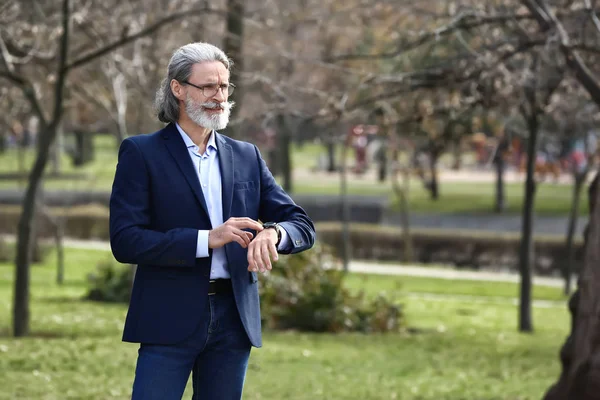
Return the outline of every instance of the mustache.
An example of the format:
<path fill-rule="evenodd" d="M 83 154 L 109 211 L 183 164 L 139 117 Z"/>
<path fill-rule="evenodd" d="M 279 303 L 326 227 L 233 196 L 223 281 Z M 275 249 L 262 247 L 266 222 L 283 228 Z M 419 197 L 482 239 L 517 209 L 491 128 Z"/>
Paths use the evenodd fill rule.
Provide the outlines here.
<path fill-rule="evenodd" d="M 228 111 L 232 109 L 235 105 L 235 102 L 231 101 L 226 101 L 224 102 L 209 102 L 203 103 L 202 102 L 201 107 L 210 108 L 219 108 L 223 110 Z"/>

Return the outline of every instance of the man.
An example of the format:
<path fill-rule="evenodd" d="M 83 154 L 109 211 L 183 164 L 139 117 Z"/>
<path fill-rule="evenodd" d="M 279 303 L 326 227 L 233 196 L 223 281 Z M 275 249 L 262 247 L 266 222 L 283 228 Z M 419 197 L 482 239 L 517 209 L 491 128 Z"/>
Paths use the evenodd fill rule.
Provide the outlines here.
<path fill-rule="evenodd" d="M 251 346 L 262 346 L 257 274 L 271 269 L 271 259 L 277 260 L 277 253 L 295 253 L 311 248 L 315 240 L 314 226 L 309 218 L 276 183 L 256 147 L 249 143 L 234 140 L 215 132 L 226 127 L 232 105 L 227 99 L 234 87 L 229 81 L 230 61 L 220 48 L 204 43 L 193 43 L 180 48 L 172 56 L 166 77 L 157 93 L 158 118 L 169 125 L 156 133 L 128 138 L 122 143 L 110 202 L 110 231 L 112 251 L 118 262 L 138 264 L 123 336 L 123 341 L 140 343 L 132 399 L 181 399 L 191 371 L 195 399 L 240 399 Z"/>

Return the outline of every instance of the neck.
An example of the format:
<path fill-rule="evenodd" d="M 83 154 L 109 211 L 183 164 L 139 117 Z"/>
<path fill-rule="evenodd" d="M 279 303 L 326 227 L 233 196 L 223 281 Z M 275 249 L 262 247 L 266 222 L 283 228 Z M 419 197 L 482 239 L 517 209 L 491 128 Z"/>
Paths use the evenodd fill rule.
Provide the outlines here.
<path fill-rule="evenodd" d="M 178 123 L 183 130 L 198 147 L 203 148 L 207 145 L 211 132 L 211 130 L 207 128 L 199 126 L 194 122 L 186 115 L 183 112 L 178 121 Z"/>

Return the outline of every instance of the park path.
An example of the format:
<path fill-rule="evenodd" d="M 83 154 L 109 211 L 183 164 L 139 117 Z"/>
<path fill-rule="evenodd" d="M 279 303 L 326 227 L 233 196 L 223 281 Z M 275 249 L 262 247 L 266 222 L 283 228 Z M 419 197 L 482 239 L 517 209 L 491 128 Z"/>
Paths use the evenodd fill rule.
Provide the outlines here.
<path fill-rule="evenodd" d="M 518 274 L 500 272 L 459 270 L 448 268 L 417 266 L 412 266 L 355 260 L 350 263 L 349 270 L 354 273 L 399 276 L 407 276 L 454 280 L 465 280 L 491 282 L 502 282 L 519 283 L 519 278 Z M 482 296 L 455 294 L 445 294 L 421 292 L 406 292 L 401 295 L 407 298 L 441 302 L 466 302 L 480 304 L 499 304 L 513 306 L 519 306 L 519 301 L 517 297 Z M 110 245 L 108 241 L 65 239 L 64 246 L 69 248 L 89 250 L 110 251 Z M 566 301 L 554 300 L 533 300 L 531 305 L 535 308 L 566 308 Z M 560 278 L 544 277 L 533 277 L 533 283 L 538 286 L 563 287 L 563 282 Z M 14 236 L 0 235 L 0 239 L 10 242 L 14 242 Z"/>
<path fill-rule="evenodd" d="M 449 267 L 448 268 L 412 265 L 407 265 L 388 263 L 380 263 L 369 261 L 354 260 L 350 262 L 349 269 L 350 272 L 384 275 L 423 277 L 452 280 L 465 280 L 478 281 L 519 283 L 520 279 L 518 274 L 506 272 L 465 270 L 460 270 Z M 70 248 L 89 250 L 93 250 L 110 251 L 110 245 L 109 241 L 91 240 L 65 239 L 64 246 Z M 534 285 L 553 287 L 563 287 L 563 280 L 555 277 L 533 277 Z M 10 242 L 14 242 L 14 236 L 5 235 L 0 237 Z"/>
<path fill-rule="evenodd" d="M 467 280 L 476 281 L 499 282 L 520 283 L 520 278 L 517 273 L 487 271 L 459 270 L 450 267 L 446 268 L 423 266 L 412 266 L 397 264 L 391 264 L 357 260 L 351 262 L 349 266 L 350 272 L 375 274 L 384 275 L 396 275 L 454 280 Z M 564 280 L 560 278 L 550 277 L 533 277 L 533 281 L 535 285 L 552 287 L 564 287 Z"/>

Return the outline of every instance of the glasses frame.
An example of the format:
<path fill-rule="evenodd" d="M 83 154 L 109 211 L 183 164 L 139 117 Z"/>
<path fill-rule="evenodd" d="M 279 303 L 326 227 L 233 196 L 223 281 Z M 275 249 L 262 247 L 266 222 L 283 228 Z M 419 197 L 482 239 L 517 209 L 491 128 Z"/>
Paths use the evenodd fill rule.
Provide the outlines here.
<path fill-rule="evenodd" d="M 231 83 L 228 84 L 226 88 L 222 87 L 225 85 L 219 85 L 217 91 L 216 91 L 211 95 L 210 96 L 205 94 L 205 89 L 210 86 L 214 86 L 214 84 L 209 84 L 200 86 L 192 83 L 186 80 L 181 83 L 191 86 L 200 90 L 204 96 L 208 98 L 212 98 L 217 95 L 220 89 L 222 93 L 227 96 L 231 95 L 234 91 L 235 89 L 235 85 Z"/>

